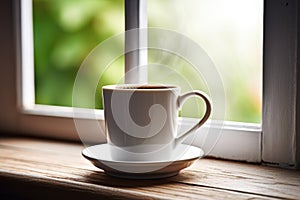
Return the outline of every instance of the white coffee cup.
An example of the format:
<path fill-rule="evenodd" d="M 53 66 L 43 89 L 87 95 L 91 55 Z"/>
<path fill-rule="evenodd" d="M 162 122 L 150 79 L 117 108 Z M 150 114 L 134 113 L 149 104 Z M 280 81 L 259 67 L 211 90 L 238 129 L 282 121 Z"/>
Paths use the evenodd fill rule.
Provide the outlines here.
<path fill-rule="evenodd" d="M 106 130 L 107 139 L 110 145 L 111 155 L 113 159 L 123 161 L 142 161 L 171 160 L 179 144 L 190 134 L 199 128 L 209 118 L 211 111 L 211 104 L 207 95 L 201 91 L 195 90 L 179 95 L 179 87 L 171 85 L 135 85 L 127 84 L 125 85 L 110 85 L 102 87 L 103 93 L 104 107 Z M 177 124 L 178 112 L 185 100 L 192 96 L 199 97 L 203 99 L 206 105 L 206 110 L 204 115 L 200 121 L 189 130 L 182 134 L 177 134 Z"/>

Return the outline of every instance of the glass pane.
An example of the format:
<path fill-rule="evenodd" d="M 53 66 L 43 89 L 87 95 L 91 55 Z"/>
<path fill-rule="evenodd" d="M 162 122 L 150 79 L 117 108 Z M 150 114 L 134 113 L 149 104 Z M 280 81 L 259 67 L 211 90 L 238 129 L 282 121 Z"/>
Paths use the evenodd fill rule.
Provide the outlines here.
<path fill-rule="evenodd" d="M 197 43 L 203 48 L 214 63 L 222 78 L 226 96 L 226 109 L 225 120 L 236 121 L 261 123 L 262 87 L 262 48 L 263 14 L 263 0 L 184 0 L 148 0 L 148 26 L 174 30 L 189 37 Z M 149 50 L 149 63 L 163 63 L 172 66 L 181 72 L 189 81 L 194 89 L 199 89 L 207 91 L 202 79 L 197 76 L 192 67 L 187 67 L 188 65 L 181 60 L 175 59 L 167 61 L 164 57 L 166 53 L 162 53 L 154 50 Z M 194 107 L 192 104 L 184 106 L 185 111 L 183 116 L 195 117 Z M 158 72 L 153 72 L 149 74 L 150 81 Z"/>
<path fill-rule="evenodd" d="M 149 27 L 157 27 L 174 30 L 189 37 L 202 47 L 213 61 L 222 78 L 226 94 L 226 120 L 249 122 L 261 122 L 261 92 L 262 44 L 263 0 L 188 0 L 184 1 L 176 0 L 148 0 L 148 19 Z M 35 71 L 36 104 L 72 106 L 72 93 L 75 77 L 80 65 L 93 48 L 106 39 L 124 31 L 124 0 L 33 0 Z M 200 77 L 187 61 L 177 58 L 169 59 L 168 53 L 149 49 L 149 63 L 162 63 L 170 66 L 188 79 L 192 88 L 208 91 L 204 77 Z M 101 78 L 96 96 L 96 108 L 102 108 L 101 97 L 101 85 L 118 83 L 124 74 L 124 59 L 122 56 L 115 60 Z M 196 117 L 200 114 L 194 111 L 195 103 L 188 101 L 183 108 L 182 116 Z M 154 80 L 158 73 L 161 75 L 170 73 L 161 69 L 157 72 L 154 68 L 149 74 L 149 81 Z M 168 82 L 168 75 L 164 80 Z M 182 88 L 184 92 L 187 88 Z"/>
<path fill-rule="evenodd" d="M 72 94 L 75 78 L 80 65 L 93 48 L 106 39 L 124 31 L 124 0 L 33 0 L 34 49 L 35 75 L 35 98 L 37 104 L 41 104 L 67 106 L 72 106 Z M 123 56 L 115 61 L 101 78 L 99 85 L 117 83 L 123 75 L 124 67 Z M 97 92 L 95 108 L 102 108 L 101 97 L 101 92 Z"/>

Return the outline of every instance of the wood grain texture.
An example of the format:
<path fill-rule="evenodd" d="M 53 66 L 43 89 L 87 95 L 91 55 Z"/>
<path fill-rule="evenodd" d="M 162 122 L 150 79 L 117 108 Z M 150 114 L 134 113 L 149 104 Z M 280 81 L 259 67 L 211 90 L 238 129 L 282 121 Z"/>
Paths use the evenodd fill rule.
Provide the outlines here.
<path fill-rule="evenodd" d="M 182 171 L 179 175 L 168 179 L 152 180 L 129 180 L 114 178 L 105 175 L 102 170 L 98 169 L 93 166 L 81 156 L 82 145 L 76 144 L 45 140 L 13 138 L 0 138 L 0 196 L 16 197 L 39 198 L 51 199 L 61 197 L 71 197 L 74 199 L 81 199 L 84 197 L 91 199 L 96 199 L 102 197 L 113 199 L 300 199 L 300 172 L 250 164 L 209 159 L 201 159 L 187 169 Z"/>

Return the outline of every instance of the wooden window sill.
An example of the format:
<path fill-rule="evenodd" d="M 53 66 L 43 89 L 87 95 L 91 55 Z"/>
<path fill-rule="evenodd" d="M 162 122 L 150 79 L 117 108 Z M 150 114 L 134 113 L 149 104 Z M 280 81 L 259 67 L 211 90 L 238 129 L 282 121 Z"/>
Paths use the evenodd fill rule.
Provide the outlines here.
<path fill-rule="evenodd" d="M 300 199 L 300 172 L 296 171 L 244 163 L 209 159 L 201 159 L 189 168 L 184 170 L 177 176 L 171 178 L 156 180 L 129 180 L 113 178 L 105 175 L 102 171 L 96 168 L 81 156 L 82 145 L 73 143 L 27 138 L 19 138 L 1 137 L 0 140 L 0 191 L 1 199 L 31 199 L 36 198 L 51 199 L 55 198 L 90 199 L 99 199 L 102 197 L 113 199 L 250 199 L 254 198 L 259 199 Z"/>

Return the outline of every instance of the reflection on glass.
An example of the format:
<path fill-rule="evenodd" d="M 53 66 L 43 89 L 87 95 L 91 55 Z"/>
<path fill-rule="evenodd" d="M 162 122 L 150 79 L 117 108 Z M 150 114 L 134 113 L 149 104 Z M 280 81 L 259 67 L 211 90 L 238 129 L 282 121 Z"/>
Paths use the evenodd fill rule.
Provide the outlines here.
<path fill-rule="evenodd" d="M 254 122 L 258 123 L 261 122 L 262 64 L 262 43 L 263 1 L 261 0 L 192 0 L 187 0 L 183 1 L 179 0 L 148 0 L 148 13 L 149 27 L 159 27 L 177 31 L 189 37 L 200 45 L 212 59 L 222 77 L 226 95 L 226 114 L 225 119 L 233 121 Z M 173 60 L 169 61 L 162 61 L 173 65 L 177 62 L 177 68 L 181 69 L 191 81 L 194 88 L 205 90 L 204 85 L 198 82 L 201 78 L 198 78 L 189 67 L 178 60 Z M 156 62 L 163 59 L 159 53 L 149 51 L 149 62 Z M 193 107 L 191 105 L 188 109 L 187 116 L 194 115 L 192 111 Z"/>

